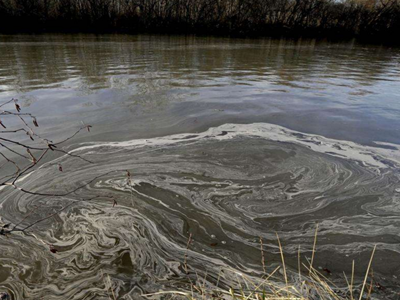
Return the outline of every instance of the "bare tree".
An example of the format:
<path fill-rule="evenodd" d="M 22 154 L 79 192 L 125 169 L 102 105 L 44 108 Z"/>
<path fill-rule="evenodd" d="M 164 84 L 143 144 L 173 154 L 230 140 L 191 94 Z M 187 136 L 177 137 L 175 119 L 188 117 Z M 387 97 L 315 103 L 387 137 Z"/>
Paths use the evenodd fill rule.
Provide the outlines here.
<path fill-rule="evenodd" d="M 0 31 L 24 31 L 31 30 L 44 31 L 54 28 L 58 31 L 86 30 L 91 31 L 126 31 L 135 33 L 144 31 L 167 32 L 239 34 L 273 35 L 287 33 L 309 34 L 322 36 L 337 35 L 383 38 L 394 40 L 400 28 L 400 0 L 219 0 L 215 1 L 207 0 L 0 0 Z"/>

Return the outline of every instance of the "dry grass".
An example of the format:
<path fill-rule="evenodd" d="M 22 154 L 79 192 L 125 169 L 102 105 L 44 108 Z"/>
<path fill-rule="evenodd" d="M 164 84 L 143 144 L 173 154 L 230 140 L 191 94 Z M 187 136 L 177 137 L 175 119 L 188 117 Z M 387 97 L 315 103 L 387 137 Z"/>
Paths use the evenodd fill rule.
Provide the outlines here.
<path fill-rule="evenodd" d="M 315 233 L 311 262 L 301 263 L 300 254 L 300 246 L 298 252 L 298 274 L 295 272 L 288 272 L 285 264 L 284 251 L 280 240 L 277 233 L 277 238 L 281 259 L 281 264 L 268 274 L 265 270 L 265 266 L 263 266 L 264 276 L 261 278 L 255 278 L 230 268 L 223 269 L 224 277 L 229 278 L 231 282 L 234 282 L 231 287 L 225 288 L 218 287 L 221 271 L 218 277 L 218 283 L 214 286 L 209 286 L 205 284 L 205 277 L 202 284 L 191 284 L 190 290 L 183 290 L 161 291 L 155 293 L 143 295 L 151 298 L 169 295 L 170 298 L 196 300 L 223 300 L 320 300 L 353 300 L 370 299 L 372 283 L 368 286 L 367 282 L 370 275 L 371 266 L 376 248 L 374 246 L 362 285 L 356 287 L 354 283 L 354 262 L 353 260 L 351 278 L 350 283 L 345 275 L 347 286 L 339 288 L 326 277 L 313 267 L 316 248 L 317 232 L 318 226 Z M 262 259 L 264 259 L 263 249 L 261 244 Z M 306 270 L 306 272 L 301 272 L 301 267 Z M 185 265 L 187 269 L 187 263 L 185 260 Z M 197 282 L 201 282 L 199 277 Z"/>
<path fill-rule="evenodd" d="M 109 298 L 109 300 L 117 300 L 112 284 L 112 282 L 109 275 L 108 275 L 105 277 L 103 273 L 103 271 L 101 271 L 103 280 L 105 287 L 106 290 Z"/>

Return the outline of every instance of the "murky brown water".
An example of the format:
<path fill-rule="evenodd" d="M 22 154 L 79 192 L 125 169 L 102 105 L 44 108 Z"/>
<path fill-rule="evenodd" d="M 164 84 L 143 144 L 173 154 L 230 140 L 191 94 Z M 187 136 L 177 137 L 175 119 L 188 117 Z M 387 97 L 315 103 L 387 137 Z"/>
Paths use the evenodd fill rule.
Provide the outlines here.
<path fill-rule="evenodd" d="M 17 299 L 108 299 L 101 274 L 109 274 L 120 299 L 136 299 L 141 294 L 168 288 L 180 288 L 187 277 L 182 267 L 189 231 L 195 239 L 189 251 L 188 264 L 192 273 L 208 274 L 211 285 L 222 267 L 228 266 L 255 274 L 261 274 L 259 236 L 264 238 L 268 269 L 272 270 L 280 261 L 274 232 L 280 234 L 290 268 L 297 267 L 297 246 L 302 245 L 304 259 L 310 257 L 316 222 L 320 228 L 316 266 L 331 270 L 333 281 L 350 270 L 352 259 L 356 260 L 356 274 L 363 275 L 373 245 L 378 244 L 374 266 L 374 275 L 385 288 L 385 297 L 395 297 L 400 273 L 400 195 L 399 190 L 400 98 L 400 49 L 352 44 L 332 44 L 314 41 L 262 40 L 153 36 L 22 35 L 18 36 L 0 36 L 0 101 L 19 98 L 24 111 L 30 111 L 38 117 L 42 134 L 52 138 L 66 136 L 80 126 L 81 121 L 94 126 L 93 132 L 76 138 L 71 145 L 80 154 L 96 162 L 92 164 L 64 157 L 51 161 L 23 182 L 24 187 L 35 190 L 55 191 L 64 190 L 111 170 L 130 169 L 134 184 L 128 187 L 124 174 L 117 173 L 100 179 L 81 191 L 80 196 L 103 196 L 89 203 L 79 203 L 59 216 L 31 229 L 29 234 L 15 234 L 8 238 L 0 237 L 0 291 L 8 291 Z M 16 191 L 2 189 L 0 203 L 1 223 L 20 221 L 33 206 L 43 204 L 47 209 L 26 219 L 25 224 L 70 202 L 71 198 L 52 198 L 23 195 Z M 55 254 L 49 251 L 47 244 L 54 244 L 60 251 Z M 57 165 L 61 160 L 65 171 L 59 174 Z M 110 195 L 118 200 L 115 208 L 109 200 Z"/>

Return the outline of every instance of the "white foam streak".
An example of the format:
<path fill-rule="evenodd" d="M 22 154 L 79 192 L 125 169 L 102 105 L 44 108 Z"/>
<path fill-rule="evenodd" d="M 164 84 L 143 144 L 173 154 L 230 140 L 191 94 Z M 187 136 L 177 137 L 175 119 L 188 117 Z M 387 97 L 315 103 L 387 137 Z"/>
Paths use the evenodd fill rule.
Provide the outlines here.
<path fill-rule="evenodd" d="M 218 127 L 211 128 L 205 132 L 193 134 L 186 133 L 148 139 L 136 139 L 128 141 L 119 142 L 99 143 L 81 147 L 73 151 L 81 151 L 103 147 L 127 147 L 164 146 L 176 144 L 184 142 L 194 142 L 206 139 L 227 140 L 240 136 L 253 137 L 257 137 L 273 141 L 293 143 L 307 147 L 319 153 L 323 153 L 361 162 L 370 167 L 381 168 L 385 168 L 389 167 L 388 161 L 396 165 L 396 167 L 400 166 L 400 145 L 386 143 L 380 142 L 376 142 L 377 145 L 390 146 L 391 149 L 386 148 L 366 146 L 348 141 L 330 139 L 319 135 L 307 134 L 292 130 L 277 125 L 264 123 L 255 123 L 251 124 L 225 124 Z"/>

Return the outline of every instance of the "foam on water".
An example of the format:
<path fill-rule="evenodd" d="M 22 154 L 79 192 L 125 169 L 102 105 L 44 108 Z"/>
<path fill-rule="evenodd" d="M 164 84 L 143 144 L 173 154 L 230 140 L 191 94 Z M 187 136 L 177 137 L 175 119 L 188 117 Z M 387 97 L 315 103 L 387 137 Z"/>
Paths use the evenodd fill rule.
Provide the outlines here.
<path fill-rule="evenodd" d="M 196 134 L 183 134 L 113 143 L 82 144 L 73 151 L 95 162 L 91 165 L 75 157 L 65 156 L 47 163 L 18 183 L 26 190 L 53 192 L 63 192 L 75 188 L 97 176 L 113 171 L 68 197 L 44 197 L 24 194 L 11 188 L 1 191 L 1 222 L 17 223 L 36 207 L 41 207 L 23 221 L 22 226 L 56 211 L 73 201 L 100 196 L 90 201 L 79 201 L 56 217 L 39 224 L 26 233 L 14 233 L 8 238 L 3 237 L 0 246 L 4 262 L 0 267 L 0 283 L 18 299 L 108 299 L 102 274 L 109 274 L 119 299 L 138 298 L 142 294 L 165 289 L 177 289 L 188 286 L 188 276 L 195 281 L 195 274 L 207 274 L 207 284 L 215 284 L 222 267 L 258 276 L 262 274 L 259 237 L 264 239 L 267 268 L 271 271 L 280 261 L 275 232 L 281 237 L 289 269 L 297 266 L 297 245 L 301 245 L 304 260 L 310 256 L 316 222 L 319 226 L 318 251 L 314 265 L 331 270 L 333 280 L 350 269 L 352 260 L 357 259 L 357 275 L 362 275 L 373 245 L 378 244 L 374 274 L 387 288 L 385 292 L 390 296 L 400 265 L 399 261 L 400 194 L 395 191 L 399 188 L 399 145 L 378 143 L 373 147 L 298 132 L 270 124 L 258 123 L 245 125 L 227 124 Z M 129 170 L 133 177 L 130 185 L 123 170 Z M 220 282 L 229 285 L 230 276 L 222 276 Z M 192 245 L 186 250 L 189 232 L 193 237 Z M 186 252 L 189 275 L 183 270 Z M 57 253 L 50 253 L 49 244 L 59 249 Z M 58 172 L 58 163 L 63 165 L 64 172 Z"/>

